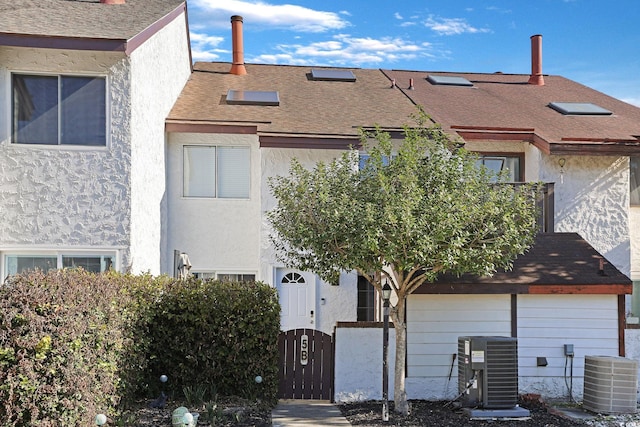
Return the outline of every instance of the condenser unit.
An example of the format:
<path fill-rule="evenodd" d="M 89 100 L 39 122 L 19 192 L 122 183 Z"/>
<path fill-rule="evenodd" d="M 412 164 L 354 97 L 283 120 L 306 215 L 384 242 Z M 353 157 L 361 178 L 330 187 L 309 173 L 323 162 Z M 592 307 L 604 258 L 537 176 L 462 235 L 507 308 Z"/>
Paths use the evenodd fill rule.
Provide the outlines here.
<path fill-rule="evenodd" d="M 599 413 L 611 414 L 618 413 L 635 413 L 637 409 L 638 361 L 621 357 L 599 356 L 585 356 L 584 377 L 583 407 L 588 410 Z"/>
<path fill-rule="evenodd" d="M 458 383 L 462 406 L 467 407 L 479 407 L 487 409 L 513 408 L 517 406 L 518 394 L 518 368 L 517 339 L 511 337 L 489 336 L 464 336 L 458 338 Z"/>

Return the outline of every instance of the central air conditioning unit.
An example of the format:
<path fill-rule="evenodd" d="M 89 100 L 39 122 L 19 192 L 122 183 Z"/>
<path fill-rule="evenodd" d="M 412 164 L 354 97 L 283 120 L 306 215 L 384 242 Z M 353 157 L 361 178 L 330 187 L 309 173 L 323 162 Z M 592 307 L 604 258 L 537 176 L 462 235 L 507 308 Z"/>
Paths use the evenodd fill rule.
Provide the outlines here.
<path fill-rule="evenodd" d="M 609 414 L 620 413 L 636 413 L 637 407 L 638 361 L 621 357 L 603 356 L 585 356 L 583 402 L 583 408 L 593 412 Z"/>
<path fill-rule="evenodd" d="M 513 408 L 517 406 L 518 396 L 518 366 L 517 339 L 511 337 L 489 336 L 464 336 L 458 338 L 458 387 L 463 407 L 480 407 L 486 409 L 496 409 Z"/>

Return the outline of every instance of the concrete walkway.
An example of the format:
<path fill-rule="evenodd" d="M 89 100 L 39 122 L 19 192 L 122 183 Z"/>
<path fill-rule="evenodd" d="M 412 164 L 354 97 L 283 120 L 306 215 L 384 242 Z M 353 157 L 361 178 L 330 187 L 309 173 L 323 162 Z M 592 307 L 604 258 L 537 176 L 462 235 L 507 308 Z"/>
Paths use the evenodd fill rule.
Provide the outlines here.
<path fill-rule="evenodd" d="M 337 407 L 328 401 L 310 400 L 280 400 L 278 404 L 272 411 L 272 417 L 273 427 L 321 426 L 340 426 L 347 427 L 351 425 L 341 413 Z"/>

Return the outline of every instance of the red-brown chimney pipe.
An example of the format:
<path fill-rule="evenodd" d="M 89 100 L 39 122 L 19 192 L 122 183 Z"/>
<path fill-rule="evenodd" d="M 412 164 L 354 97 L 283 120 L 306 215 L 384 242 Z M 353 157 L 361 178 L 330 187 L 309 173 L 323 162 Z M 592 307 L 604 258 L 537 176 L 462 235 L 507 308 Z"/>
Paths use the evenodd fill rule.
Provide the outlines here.
<path fill-rule="evenodd" d="M 232 41 L 233 57 L 232 66 L 230 72 L 231 74 L 240 75 L 246 75 L 247 73 L 244 63 L 243 33 L 242 30 L 243 20 L 242 16 L 235 15 L 231 17 L 232 31 Z"/>
<path fill-rule="evenodd" d="M 544 80 L 542 72 L 542 35 L 532 35 L 531 38 L 531 65 L 532 69 L 530 79 L 529 77 L 528 83 L 534 85 L 545 85 Z"/>

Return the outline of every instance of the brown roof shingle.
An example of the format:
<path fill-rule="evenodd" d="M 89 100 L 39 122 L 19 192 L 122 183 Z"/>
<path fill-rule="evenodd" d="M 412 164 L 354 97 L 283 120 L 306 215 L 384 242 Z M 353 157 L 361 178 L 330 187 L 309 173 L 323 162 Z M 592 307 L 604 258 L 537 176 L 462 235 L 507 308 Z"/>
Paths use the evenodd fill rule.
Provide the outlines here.
<path fill-rule="evenodd" d="M 396 79 L 402 91 L 417 104 L 423 106 L 428 114 L 445 129 L 456 131 L 466 139 L 474 137 L 474 132 L 478 132 L 478 138 L 493 133 L 494 138 L 508 140 L 511 133 L 512 140 L 522 139 L 537 143 L 543 151 L 555 153 L 600 149 L 613 154 L 617 149 L 619 154 L 640 153 L 640 108 L 631 105 L 563 77 L 554 75 L 544 76 L 545 85 L 541 86 L 527 84 L 529 76 L 497 73 L 491 74 L 382 70 L 391 79 Z M 583 102 L 595 104 L 613 112 L 612 116 L 586 116 L 564 115 L 548 107 L 549 102 Z M 430 75 L 463 77 L 473 83 L 473 87 L 434 85 L 425 79 Z M 410 78 L 414 81 L 414 90 L 406 90 Z"/>
<path fill-rule="evenodd" d="M 557 293 L 630 294 L 632 289 L 632 281 L 610 263 L 577 233 L 539 233 L 534 244 L 525 254 L 520 256 L 514 261 L 512 270 L 508 271 L 500 270 L 490 277 L 480 277 L 472 275 L 465 275 L 458 277 L 447 275 L 440 278 L 437 282 L 423 285 L 416 293 L 481 293 L 548 294 Z M 600 261 L 602 261 L 604 270 L 600 271 Z"/>
<path fill-rule="evenodd" d="M 62 0 L 0 0 L 0 44 L 19 45 L 20 40 L 32 40 L 36 38 L 47 38 L 53 45 L 56 38 L 129 40 L 144 31 L 155 23 L 185 4 L 185 0 L 126 0 L 126 4 L 102 4 L 98 1 Z"/>
<path fill-rule="evenodd" d="M 353 138 L 358 136 L 358 127 L 378 125 L 385 128 L 394 129 L 410 122 L 409 115 L 415 112 L 415 108 L 401 92 L 390 88 L 390 81 L 377 69 L 351 69 L 356 76 L 356 82 L 330 81 L 313 81 L 308 75 L 313 67 L 278 65 L 267 65 L 245 64 L 248 74 L 241 76 L 229 74 L 230 63 L 196 63 L 191 77 L 169 115 L 168 122 L 190 122 L 228 124 L 256 124 L 259 135 L 277 135 L 319 137 Z M 280 106 L 228 105 L 225 100 L 228 89 L 260 91 L 279 91 Z"/>

